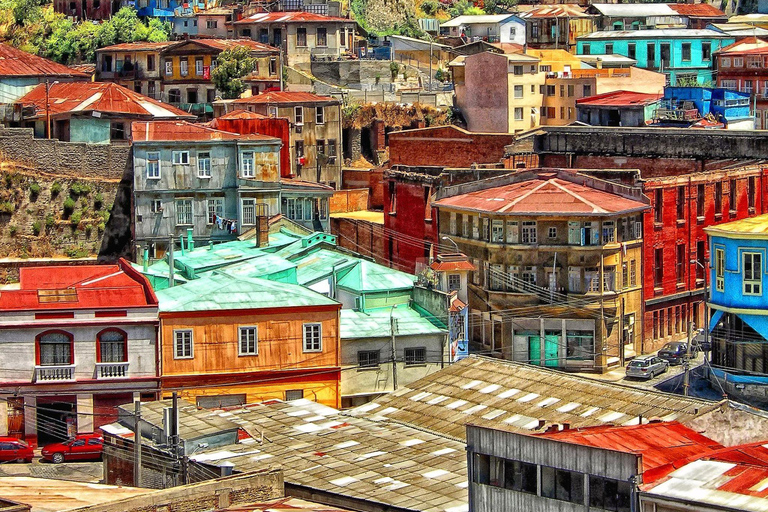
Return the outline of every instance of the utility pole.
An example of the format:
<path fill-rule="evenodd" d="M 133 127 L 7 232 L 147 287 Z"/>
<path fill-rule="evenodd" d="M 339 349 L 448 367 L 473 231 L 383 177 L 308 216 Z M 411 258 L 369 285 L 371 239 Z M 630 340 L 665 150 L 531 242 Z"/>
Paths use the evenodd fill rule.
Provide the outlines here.
<path fill-rule="evenodd" d="M 684 396 L 689 396 L 690 368 L 690 363 L 691 347 L 693 336 L 693 322 L 688 322 L 688 341 L 686 345 L 686 352 L 684 364 L 684 377 L 683 384 Z"/>
<path fill-rule="evenodd" d="M 49 89 L 50 87 L 49 85 L 49 81 L 46 77 L 45 86 L 45 97 L 46 119 L 46 129 L 45 127 L 46 132 L 46 136 L 49 140 L 51 137 L 50 114 Z"/>
<path fill-rule="evenodd" d="M 395 328 L 396 322 L 393 316 L 394 309 L 398 305 L 393 305 L 390 311 L 391 350 L 392 371 L 393 385 L 393 390 L 397 391 L 397 365 L 395 337 Z"/>
<path fill-rule="evenodd" d="M 135 407 L 134 420 L 135 420 L 134 437 L 134 469 L 133 474 L 134 481 L 133 483 L 135 487 L 141 487 L 141 455 L 142 447 L 141 438 L 142 440 L 141 431 L 141 403 L 139 399 L 134 402 Z"/>
<path fill-rule="evenodd" d="M 430 38 L 429 41 L 430 54 L 429 73 L 429 90 L 430 94 L 432 91 L 433 85 L 432 81 L 433 79 L 432 64 L 432 47 L 433 43 L 432 38 L 431 36 L 427 36 Z"/>
<path fill-rule="evenodd" d="M 169 256 L 168 260 L 169 270 L 169 288 L 171 288 L 175 285 L 174 272 L 174 250 L 175 240 L 172 234 L 169 241 Z"/>

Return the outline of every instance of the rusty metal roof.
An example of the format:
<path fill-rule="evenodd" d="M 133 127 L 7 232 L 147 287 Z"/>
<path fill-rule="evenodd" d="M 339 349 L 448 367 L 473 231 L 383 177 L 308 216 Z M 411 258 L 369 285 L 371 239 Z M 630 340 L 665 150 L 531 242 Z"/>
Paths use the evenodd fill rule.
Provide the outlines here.
<path fill-rule="evenodd" d="M 180 42 L 178 41 L 164 41 L 160 42 L 140 41 L 134 42 L 122 43 L 108 46 L 97 49 L 96 52 L 126 51 L 130 52 L 143 51 L 158 51 L 177 44 Z"/>
<path fill-rule="evenodd" d="M 0 480 L 0 496 L 31 506 L 31 512 L 55 512 L 94 505 L 99 505 L 108 501 L 118 500 L 147 493 L 148 489 L 99 484 L 95 482 L 90 483 L 31 477 L 19 477 L 3 476 Z"/>
<path fill-rule="evenodd" d="M 635 106 L 643 106 L 652 104 L 663 98 L 663 94 L 653 93 L 643 93 L 623 90 L 609 92 L 576 100 L 577 105 L 622 107 Z"/>
<path fill-rule="evenodd" d="M 257 113 L 242 109 L 236 109 L 215 119 L 224 120 L 239 120 L 262 119 L 267 119 L 270 117 L 265 115 Z"/>
<path fill-rule="evenodd" d="M 304 92 L 272 91 L 245 98 L 236 99 L 233 103 L 238 104 L 278 104 L 319 103 L 340 104 L 339 100 L 332 97 L 324 96 L 320 96 L 315 94 Z"/>
<path fill-rule="evenodd" d="M 48 77 L 52 79 L 59 78 L 80 78 L 86 80 L 91 76 L 63 65 L 24 51 L 3 43 L 0 46 L 0 78 L 5 77 Z"/>
<path fill-rule="evenodd" d="M 438 200 L 433 204 L 439 208 L 485 212 L 492 212 L 504 215 L 576 215 L 617 214 L 643 210 L 647 208 L 646 204 L 623 196 L 566 180 L 562 173 L 541 171 L 529 179 L 506 185 L 483 189 Z"/>
<path fill-rule="evenodd" d="M 594 16 L 586 13 L 584 8 L 577 5 L 569 4 L 563 4 L 561 5 L 551 5 L 535 6 L 529 10 L 519 12 L 517 16 L 524 19 L 528 18 L 532 18 L 536 19 L 541 18 L 577 18 L 582 17 L 589 18 Z"/>
<path fill-rule="evenodd" d="M 612 424 L 630 425 L 656 417 L 666 421 L 686 421 L 717 408 L 720 403 L 626 386 L 578 376 L 564 372 L 526 364 L 473 355 L 454 364 L 351 411 L 350 415 L 399 422 L 464 440 L 466 423 L 521 433 L 540 432 L 552 425 L 568 423 L 572 428 Z"/>
<path fill-rule="evenodd" d="M 294 23 L 317 22 L 340 22 L 357 23 L 353 20 L 339 17 L 326 16 L 307 12 L 296 11 L 294 12 L 268 12 L 258 13 L 233 23 L 235 24 L 248 24 L 271 23 Z"/>
<path fill-rule="evenodd" d="M 721 10 L 707 3 L 685 4 L 672 3 L 668 4 L 671 9 L 684 16 L 689 17 L 718 17 L 727 18 L 727 14 Z"/>
<path fill-rule="evenodd" d="M 196 117 L 168 104 L 153 99 L 114 83 L 104 82 L 72 82 L 70 83 L 54 83 L 49 86 L 48 98 L 48 107 L 51 115 L 94 113 L 105 113 L 151 119 L 196 119 Z M 46 111 L 46 84 L 40 84 L 18 100 L 18 103 L 35 106 L 38 112 L 30 118 L 45 116 Z"/>
<path fill-rule="evenodd" d="M 133 142 L 152 141 L 216 141 L 229 140 L 252 141 L 261 141 L 279 143 L 281 139 L 259 134 L 241 134 L 218 130 L 207 126 L 186 121 L 137 121 L 132 124 L 132 138 Z"/>

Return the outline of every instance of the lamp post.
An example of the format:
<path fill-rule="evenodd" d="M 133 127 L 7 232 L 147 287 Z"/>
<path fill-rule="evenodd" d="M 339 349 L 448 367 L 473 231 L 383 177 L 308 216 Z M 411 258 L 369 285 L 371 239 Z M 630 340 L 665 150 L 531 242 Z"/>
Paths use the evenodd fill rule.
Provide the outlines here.
<path fill-rule="evenodd" d="M 453 239 L 448 236 L 442 236 L 441 238 L 442 240 L 446 240 L 452 243 L 456 250 L 456 253 L 461 253 L 457 244 Z"/>

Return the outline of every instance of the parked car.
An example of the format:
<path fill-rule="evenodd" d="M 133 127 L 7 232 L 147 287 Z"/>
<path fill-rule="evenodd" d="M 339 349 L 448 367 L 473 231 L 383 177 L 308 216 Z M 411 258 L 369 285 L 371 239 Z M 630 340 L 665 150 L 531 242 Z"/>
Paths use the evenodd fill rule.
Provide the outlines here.
<path fill-rule="evenodd" d="M 682 364 L 685 360 L 687 348 L 687 342 L 669 342 L 658 352 L 658 357 L 672 364 Z M 696 346 L 692 345 L 691 347 L 690 354 L 691 359 L 697 358 L 698 350 Z"/>
<path fill-rule="evenodd" d="M 33 450 L 25 441 L 12 437 L 0 437 L 0 462 L 10 462 L 17 461 L 32 462 L 34 455 Z"/>
<path fill-rule="evenodd" d="M 646 356 L 640 356 L 633 359 L 626 367 L 626 376 L 631 377 L 651 379 L 657 375 L 664 373 L 668 370 L 669 364 L 667 361 L 663 360 L 657 356 L 650 355 Z"/>
<path fill-rule="evenodd" d="M 103 448 L 103 437 L 99 434 L 92 433 L 90 434 L 79 434 L 72 438 L 62 443 L 51 444 L 44 447 L 41 452 L 43 460 L 51 461 L 54 463 L 59 463 L 67 461 L 101 460 Z"/>
<path fill-rule="evenodd" d="M 693 339 L 692 346 L 703 352 L 711 351 L 712 347 L 711 341 L 706 334 L 703 329 L 698 329 L 694 334 Z"/>

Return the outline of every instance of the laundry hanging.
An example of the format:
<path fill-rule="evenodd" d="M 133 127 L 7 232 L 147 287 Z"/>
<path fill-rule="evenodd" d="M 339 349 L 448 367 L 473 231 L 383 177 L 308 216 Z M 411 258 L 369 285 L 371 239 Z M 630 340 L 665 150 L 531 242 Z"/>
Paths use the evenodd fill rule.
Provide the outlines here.
<path fill-rule="evenodd" d="M 237 225 L 236 220 L 231 219 L 227 219 L 218 215 L 214 215 L 214 221 L 218 229 L 226 231 L 232 234 L 237 234 Z"/>

